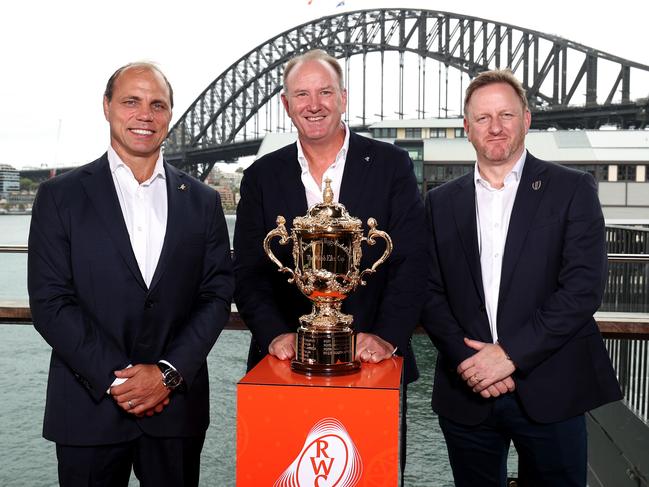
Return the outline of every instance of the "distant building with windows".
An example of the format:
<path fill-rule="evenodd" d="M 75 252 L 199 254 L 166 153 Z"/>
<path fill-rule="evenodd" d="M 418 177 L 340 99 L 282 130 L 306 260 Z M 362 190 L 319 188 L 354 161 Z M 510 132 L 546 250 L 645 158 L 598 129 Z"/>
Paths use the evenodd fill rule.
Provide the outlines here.
<path fill-rule="evenodd" d="M 223 207 L 226 209 L 232 209 L 236 207 L 237 202 L 236 198 L 235 193 L 230 186 L 226 186 L 220 185 L 222 186 L 212 186 L 219 193 Z"/>
<path fill-rule="evenodd" d="M 588 172 L 594 177 L 598 185 L 599 196 L 607 221 L 620 222 L 649 222 L 649 130 L 603 130 L 553 130 L 543 131 L 531 130 L 526 138 L 526 148 L 537 157 Z M 465 136 L 462 117 L 445 119 L 385 120 L 371 125 L 366 135 L 397 145 L 408 151 L 413 161 L 417 179 L 423 193 L 446 182 L 472 171 L 475 163 L 475 151 Z M 296 133 L 267 134 L 261 146 L 257 158 L 293 141 L 298 137 Z"/>
<path fill-rule="evenodd" d="M 526 137 L 526 148 L 537 157 L 588 172 L 594 177 L 598 185 L 599 197 L 607 219 L 616 221 L 637 220 L 649 221 L 649 130 L 555 130 L 541 131 L 531 130 Z M 387 120 L 371 125 L 369 129 L 372 136 L 402 147 L 408 151 L 415 165 L 415 172 L 423 192 L 472 171 L 475 163 L 475 151 L 465 135 L 462 118 L 446 119 L 406 120 Z"/>
<path fill-rule="evenodd" d="M 19 173 L 16 169 L 9 165 L 4 164 L 0 164 L 0 198 L 6 198 L 10 192 L 20 191 L 20 177 Z"/>

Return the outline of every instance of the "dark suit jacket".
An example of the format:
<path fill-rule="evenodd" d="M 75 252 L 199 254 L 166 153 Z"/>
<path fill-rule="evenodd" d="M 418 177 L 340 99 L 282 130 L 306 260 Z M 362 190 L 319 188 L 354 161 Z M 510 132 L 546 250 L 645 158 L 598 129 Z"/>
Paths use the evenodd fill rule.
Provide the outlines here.
<path fill-rule="evenodd" d="M 529 417 L 540 422 L 553 422 L 566 419 L 621 397 L 620 390 L 593 315 L 600 305 L 607 273 L 604 222 L 593 178 L 588 174 L 539 160 L 528 153 L 511 216 L 503 258 L 497 321 L 499 341 L 516 365 L 516 393 Z M 455 371 L 458 364 L 475 352 L 463 344 L 463 336 L 491 343 L 492 338 L 485 308 L 476 225 L 474 176 L 473 172 L 429 192 L 427 196 L 431 274 L 422 322 L 439 351 L 432 402 L 434 410 L 441 415 L 464 424 L 477 424 L 487 417 L 491 402 L 472 392 Z"/>
<path fill-rule="evenodd" d="M 43 436 L 58 443 L 70 445 L 99 445 L 131 440 L 144 432 L 152 436 L 189 436 L 203 434 L 209 422 L 207 356 L 228 318 L 233 285 L 227 229 L 217 192 L 165 163 L 168 198 L 168 219 L 163 249 L 150 288 L 144 282 L 132 250 L 106 156 L 98 160 L 41 184 L 33 209 L 29 242 L 28 283 L 34 326 L 52 347 Z M 162 413 L 149 418 L 137 419 L 121 410 L 106 392 L 115 378 L 113 372 L 130 364 L 156 363 L 161 359 L 169 361 L 183 376 L 187 390 L 173 392 L 169 406 Z"/>
<path fill-rule="evenodd" d="M 341 186 L 339 202 L 345 206 L 351 215 L 363 220 L 365 235 L 367 218 L 374 217 L 378 222 L 378 228 L 387 231 L 394 243 L 394 251 L 387 261 L 372 275 L 367 277 L 367 286 L 359 287 L 343 303 L 343 312 L 353 314 L 355 331 L 374 333 L 398 347 L 406 362 L 406 381 L 416 380 L 417 373 L 410 342 L 411 334 L 419 318 L 425 281 L 425 250 L 423 202 L 416 183 L 412 162 L 405 151 L 393 145 L 365 138 L 352 133 Z M 240 314 L 253 335 L 248 367 L 254 366 L 267 352 L 269 344 L 278 335 L 297 330 L 299 316 L 310 312 L 312 303 L 287 281 L 287 275 L 279 272 L 263 251 L 262 244 L 267 232 L 275 228 L 277 215 L 285 216 L 289 232 L 293 218 L 307 214 L 307 202 L 297 155 L 297 147 L 295 143 L 260 158 L 245 171 L 241 186 L 241 199 L 238 206 L 234 241 L 236 286 L 235 301 Z M 367 268 L 381 256 L 384 246 L 380 240 L 373 248 L 363 244 L 361 269 Z M 275 238 L 273 248 L 276 256 L 287 266 L 294 267 L 290 245 L 280 246 Z"/>

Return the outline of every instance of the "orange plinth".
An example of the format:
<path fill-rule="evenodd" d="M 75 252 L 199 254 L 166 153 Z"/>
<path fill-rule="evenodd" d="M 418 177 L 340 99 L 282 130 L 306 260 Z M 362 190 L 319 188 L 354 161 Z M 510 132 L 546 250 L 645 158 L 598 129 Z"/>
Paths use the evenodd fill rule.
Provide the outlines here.
<path fill-rule="evenodd" d="M 291 371 L 289 362 L 267 356 L 237 384 L 237 487 L 275 486 L 280 487 L 311 487 L 398 486 L 399 469 L 400 388 L 402 372 L 402 358 L 395 357 L 379 364 L 363 364 L 359 373 L 330 377 L 305 376 Z"/>

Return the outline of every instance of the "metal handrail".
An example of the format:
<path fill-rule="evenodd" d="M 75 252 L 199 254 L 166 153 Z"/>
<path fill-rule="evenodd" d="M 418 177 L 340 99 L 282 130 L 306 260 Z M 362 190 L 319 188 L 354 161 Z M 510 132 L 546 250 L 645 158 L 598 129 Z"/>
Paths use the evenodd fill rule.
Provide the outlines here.
<path fill-rule="evenodd" d="M 632 254 L 610 253 L 608 256 L 608 262 L 649 262 L 649 254 Z M 27 253 L 28 249 L 28 245 L 0 245 L 0 253 Z"/>
<path fill-rule="evenodd" d="M 612 263 L 617 262 L 649 262 L 649 254 L 629 254 L 612 253 L 608 254 L 608 261 Z"/>
<path fill-rule="evenodd" d="M 28 249 L 28 245 L 0 245 L 0 253 L 27 253 Z"/>

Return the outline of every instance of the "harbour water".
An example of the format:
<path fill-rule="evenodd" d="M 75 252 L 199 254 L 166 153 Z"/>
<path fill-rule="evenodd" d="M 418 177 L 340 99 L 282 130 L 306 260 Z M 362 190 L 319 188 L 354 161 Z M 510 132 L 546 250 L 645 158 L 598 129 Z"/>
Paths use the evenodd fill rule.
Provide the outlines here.
<path fill-rule="evenodd" d="M 55 446 L 42 438 L 41 433 L 50 349 L 31 325 L 0 325 L 0 395 L 0 456 L 2 463 L 0 470 L 0 485 L 35 487 L 57 485 Z M 236 383 L 245 373 L 245 360 L 250 336 L 249 332 L 225 330 L 208 358 L 211 392 L 211 424 L 208 430 L 202 456 L 201 486 L 212 487 L 235 486 L 236 430 Z M 435 351 L 426 335 L 415 335 L 413 342 L 421 375 L 420 379 L 408 387 L 408 437 L 405 485 L 415 487 L 449 487 L 453 484 L 443 439 L 435 416 L 430 407 Z M 0 301 L 14 300 L 26 301 L 26 254 L 0 254 Z M 0 216 L 0 244 L 26 244 L 30 216 Z M 227 216 L 230 235 L 233 230 L 234 216 Z M 515 468 L 515 459 L 511 458 L 509 464 Z M 133 478 L 131 485 L 139 485 Z"/>

